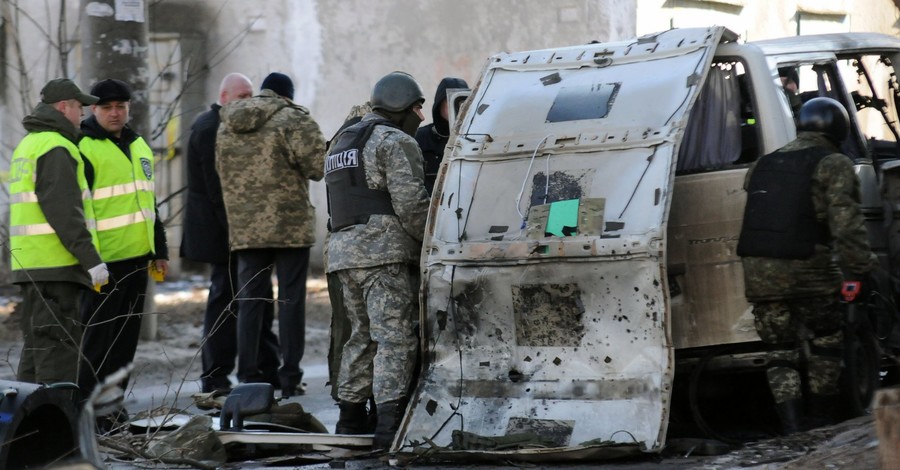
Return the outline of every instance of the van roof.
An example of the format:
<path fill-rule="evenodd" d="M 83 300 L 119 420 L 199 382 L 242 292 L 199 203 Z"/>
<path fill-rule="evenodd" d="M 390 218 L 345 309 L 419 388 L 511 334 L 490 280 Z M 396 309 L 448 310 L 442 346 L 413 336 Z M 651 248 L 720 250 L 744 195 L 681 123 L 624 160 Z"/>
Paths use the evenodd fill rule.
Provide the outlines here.
<path fill-rule="evenodd" d="M 833 33 L 824 34 L 788 37 L 750 42 L 761 48 L 766 55 L 779 55 L 820 52 L 829 52 L 838 55 L 893 50 L 900 51 L 900 38 L 880 33 Z"/>

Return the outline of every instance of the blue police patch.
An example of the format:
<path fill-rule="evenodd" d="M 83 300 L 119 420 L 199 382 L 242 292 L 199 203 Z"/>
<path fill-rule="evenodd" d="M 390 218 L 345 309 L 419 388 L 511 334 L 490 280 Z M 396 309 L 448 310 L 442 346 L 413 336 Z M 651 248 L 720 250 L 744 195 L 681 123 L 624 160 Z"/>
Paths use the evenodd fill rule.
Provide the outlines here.
<path fill-rule="evenodd" d="M 146 158 L 141 158 L 141 165 L 146 178 L 149 180 L 152 178 L 152 168 L 150 160 Z"/>

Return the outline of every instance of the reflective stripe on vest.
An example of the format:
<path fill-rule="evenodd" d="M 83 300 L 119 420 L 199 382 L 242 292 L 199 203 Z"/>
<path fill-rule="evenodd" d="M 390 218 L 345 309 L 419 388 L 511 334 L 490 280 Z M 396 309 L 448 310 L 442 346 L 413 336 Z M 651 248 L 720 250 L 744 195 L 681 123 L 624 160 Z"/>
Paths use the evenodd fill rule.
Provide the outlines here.
<path fill-rule="evenodd" d="M 76 176 L 78 185 L 81 191 L 85 222 L 91 234 L 94 247 L 98 247 L 91 197 L 84 174 L 84 164 L 76 145 L 55 132 L 29 133 L 15 149 L 10 166 L 10 241 L 12 269 L 19 270 L 41 268 L 52 268 L 78 265 L 78 260 L 64 246 L 53 228 L 47 221 L 40 207 L 35 190 L 36 171 L 38 159 L 54 148 L 64 148 L 76 162 Z"/>
<path fill-rule="evenodd" d="M 137 139 L 129 145 L 130 159 L 109 139 L 96 139 L 86 136 L 79 143 L 80 152 L 91 162 L 94 170 L 93 191 L 93 203 L 101 249 L 100 256 L 106 262 L 118 261 L 143 256 L 154 252 L 155 196 L 152 151 L 142 138 Z"/>

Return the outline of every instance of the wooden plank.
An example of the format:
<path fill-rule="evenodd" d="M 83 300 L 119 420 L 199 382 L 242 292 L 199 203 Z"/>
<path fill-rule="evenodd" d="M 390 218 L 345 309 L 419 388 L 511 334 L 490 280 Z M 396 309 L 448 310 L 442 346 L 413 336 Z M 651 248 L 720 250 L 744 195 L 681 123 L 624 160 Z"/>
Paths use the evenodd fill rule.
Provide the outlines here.
<path fill-rule="evenodd" d="M 218 431 L 217 435 L 224 444 L 235 442 L 246 443 L 256 443 L 302 445 L 321 445 L 339 447 L 371 447 L 373 435 L 369 434 L 365 435 L 328 434 L 324 433 L 295 433 L 273 432 L 248 432 Z"/>
<path fill-rule="evenodd" d="M 874 414 L 876 431 L 879 442 L 878 448 L 879 462 L 879 469 L 900 469 L 900 386 L 878 390 L 875 396 Z"/>

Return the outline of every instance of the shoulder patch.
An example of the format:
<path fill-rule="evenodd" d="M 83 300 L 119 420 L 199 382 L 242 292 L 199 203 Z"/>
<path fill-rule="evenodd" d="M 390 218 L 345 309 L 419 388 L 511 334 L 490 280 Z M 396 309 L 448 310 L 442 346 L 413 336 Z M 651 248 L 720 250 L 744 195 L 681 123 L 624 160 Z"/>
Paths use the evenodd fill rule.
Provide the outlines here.
<path fill-rule="evenodd" d="M 146 158 L 141 158 L 140 161 L 144 174 L 147 179 L 148 180 L 152 179 L 152 166 L 150 160 Z"/>

